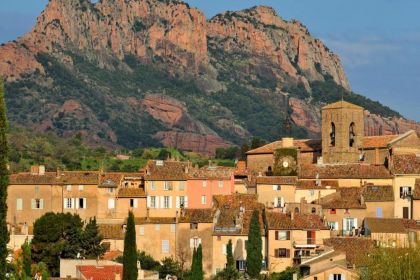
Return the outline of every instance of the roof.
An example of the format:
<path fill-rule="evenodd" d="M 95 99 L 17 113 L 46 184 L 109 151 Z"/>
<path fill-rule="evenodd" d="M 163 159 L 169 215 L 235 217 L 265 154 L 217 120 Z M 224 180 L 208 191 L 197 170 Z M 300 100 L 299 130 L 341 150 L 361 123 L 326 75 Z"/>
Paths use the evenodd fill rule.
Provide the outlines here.
<path fill-rule="evenodd" d="M 365 136 L 362 138 L 363 144 L 363 148 L 365 149 L 382 148 L 386 148 L 391 141 L 397 138 L 398 138 L 399 135 L 383 135 L 379 136 Z"/>
<path fill-rule="evenodd" d="M 320 204 L 323 208 L 328 209 L 365 209 L 366 205 L 361 203 L 362 188 L 358 187 L 350 187 L 348 188 L 345 187 L 337 189 L 337 192 L 328 195 L 322 198 L 317 200 L 318 204 Z"/>
<path fill-rule="evenodd" d="M 236 168 L 230 167 L 225 167 L 221 166 L 209 165 L 210 166 L 205 166 L 201 168 L 191 168 L 191 170 L 188 175 L 190 180 L 191 179 L 202 179 L 221 180 L 229 180 L 233 176 L 235 169 Z"/>
<path fill-rule="evenodd" d="M 115 280 L 116 273 L 117 275 L 118 273 L 121 277 L 122 280 L 123 266 L 120 264 L 116 265 L 106 265 L 102 266 L 88 265 L 83 265 L 77 266 L 77 269 L 85 279 L 94 280 Z"/>
<path fill-rule="evenodd" d="M 322 107 L 322 110 L 327 109 L 341 109 L 346 108 L 353 109 L 364 110 L 363 108 L 359 106 L 343 100 L 340 101 L 326 105 L 327 106 Z"/>
<path fill-rule="evenodd" d="M 297 149 L 298 147 L 301 152 L 310 152 L 321 151 L 322 147 L 322 145 L 321 140 L 309 139 L 303 139 L 301 140 L 294 140 L 293 144 Z M 282 141 L 280 140 L 281 141 L 276 141 L 265 145 L 261 147 L 248 151 L 247 154 L 269 154 L 274 152 L 274 150 L 284 147 L 282 145 Z"/>
<path fill-rule="evenodd" d="M 118 193 L 118 197 L 121 198 L 131 198 L 142 197 L 146 197 L 146 193 L 145 193 L 144 189 L 140 188 L 121 188 Z"/>
<path fill-rule="evenodd" d="M 393 202 L 394 200 L 394 195 L 393 188 L 391 185 L 383 186 L 369 185 L 371 184 L 364 186 L 363 193 L 363 195 L 365 202 Z"/>
<path fill-rule="evenodd" d="M 258 176 L 260 177 L 256 177 L 256 184 L 279 185 L 296 185 L 297 181 L 297 177 L 291 176 Z"/>
<path fill-rule="evenodd" d="M 247 162 L 242 160 L 237 162 L 234 174 L 237 176 L 247 176 L 249 174 L 249 170 L 247 168 L 246 163 Z"/>
<path fill-rule="evenodd" d="M 339 187 L 339 185 L 338 180 L 321 180 L 321 185 L 319 186 L 316 185 L 316 180 L 299 180 L 297 183 L 297 189 L 327 189 L 331 188 L 334 189 Z"/>
<path fill-rule="evenodd" d="M 274 212 L 267 212 L 266 216 L 268 228 L 270 230 L 329 230 L 329 228 L 325 225 L 323 220 L 320 216 L 313 214 L 293 213 L 293 219 L 291 214 L 282 213 Z"/>
<path fill-rule="evenodd" d="M 101 258 L 103 260 L 112 260 L 110 261 L 114 260 L 119 257 L 123 255 L 123 252 L 122 252 L 118 250 L 114 250 L 116 251 L 110 251 L 105 253 Z"/>
<path fill-rule="evenodd" d="M 413 192 L 413 197 L 415 200 L 419 200 L 420 198 L 420 178 L 417 178 L 415 182 L 415 184 Z"/>
<path fill-rule="evenodd" d="M 179 221 L 181 223 L 212 223 L 213 221 L 213 213 L 212 209 L 184 209 L 180 216 Z"/>
<path fill-rule="evenodd" d="M 406 233 L 410 230 L 415 230 L 420 231 L 420 225 L 414 220 L 403 219 L 391 218 L 365 218 L 364 222 L 364 226 L 372 233 Z"/>
<path fill-rule="evenodd" d="M 214 230 L 215 235 L 248 235 L 250 221 L 254 210 L 259 210 L 259 215 L 261 231 L 262 236 L 264 233 L 264 225 L 262 216 L 263 214 L 264 204 L 258 202 L 256 195 L 240 194 L 234 194 L 230 195 L 219 195 L 213 196 L 214 202 L 214 207 L 216 210 L 216 220 Z"/>
<path fill-rule="evenodd" d="M 145 180 L 187 180 L 189 177 L 188 172 L 192 167 L 191 162 L 169 161 L 160 161 L 150 160 L 145 168 L 146 171 Z"/>
<path fill-rule="evenodd" d="M 60 171 L 58 172 L 47 172 L 43 175 L 34 174 L 30 173 L 24 173 L 12 174 L 10 177 L 10 184 L 13 185 L 61 185 L 66 184 L 77 185 L 81 184 L 86 185 L 98 185 L 98 171 Z"/>
<path fill-rule="evenodd" d="M 100 180 L 99 187 L 113 188 L 117 188 L 120 184 L 123 178 L 123 174 L 119 173 L 103 173 L 102 175 L 101 173 L 99 180 Z"/>
<path fill-rule="evenodd" d="M 366 254 L 374 249 L 375 243 L 372 239 L 368 238 L 360 237 L 338 237 L 334 238 L 324 239 L 324 245 L 332 248 L 333 246 L 334 250 L 341 251 L 345 252 L 347 260 L 350 264 L 354 264 L 358 265 L 361 260 L 359 259 Z"/>
<path fill-rule="evenodd" d="M 393 178 L 388 170 L 384 165 L 364 164 L 331 164 L 327 165 L 307 164 L 300 165 L 299 178 L 310 179 L 316 178 L 318 173 L 320 179 L 361 179 L 359 178 L 368 179 L 373 179 L 378 178 L 382 179 L 389 178 Z"/>
<path fill-rule="evenodd" d="M 420 173 L 420 155 L 417 155 L 413 153 L 409 154 L 396 154 L 391 157 L 392 161 L 392 165 L 391 170 L 393 174 L 414 174 L 419 175 Z"/>
<path fill-rule="evenodd" d="M 149 224 L 175 224 L 176 222 L 176 218 L 166 217 L 135 217 L 135 219 L 134 220 L 136 225 Z"/>
<path fill-rule="evenodd" d="M 101 235 L 102 235 L 104 239 L 124 239 L 124 232 L 123 225 L 121 224 L 98 224 L 99 231 Z"/>

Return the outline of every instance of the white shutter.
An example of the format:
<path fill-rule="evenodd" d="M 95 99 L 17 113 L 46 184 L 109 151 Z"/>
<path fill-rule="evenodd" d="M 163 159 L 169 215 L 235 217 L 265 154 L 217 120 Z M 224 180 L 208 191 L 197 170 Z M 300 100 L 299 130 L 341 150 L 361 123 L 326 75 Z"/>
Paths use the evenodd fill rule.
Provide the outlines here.
<path fill-rule="evenodd" d="M 341 274 L 341 280 L 346 280 L 346 275 L 345 274 Z"/>
<path fill-rule="evenodd" d="M 277 185 L 273 185 L 272 187 L 274 188 L 272 189 L 276 191 L 277 189 Z"/>
<path fill-rule="evenodd" d="M 274 207 L 277 207 L 278 205 L 278 199 L 276 196 L 274 199 Z"/>
<path fill-rule="evenodd" d="M 63 201 L 63 208 L 66 209 L 67 209 L 67 198 L 64 198 Z"/>
<path fill-rule="evenodd" d="M 79 198 L 75 198 L 75 208 L 78 209 L 80 208 L 80 203 L 78 202 L 80 202 Z"/>
<path fill-rule="evenodd" d="M 44 207 L 44 199 L 40 199 L 40 209 L 43 209 Z"/>
<path fill-rule="evenodd" d="M 176 209 L 179 209 L 180 207 L 180 200 L 179 196 L 176 196 Z"/>
<path fill-rule="evenodd" d="M 222 252 L 225 256 L 227 253 L 227 248 L 226 244 L 222 244 Z"/>
<path fill-rule="evenodd" d="M 356 230 L 358 227 L 358 223 L 356 222 L 358 222 L 356 217 L 355 219 L 354 217 L 354 226 Z"/>
<path fill-rule="evenodd" d="M 185 198 L 184 204 L 184 208 L 187 208 L 188 206 L 188 196 L 185 196 L 184 200 Z"/>
<path fill-rule="evenodd" d="M 347 227 L 346 218 L 343 218 L 343 231 L 347 231 L 348 230 Z"/>
<path fill-rule="evenodd" d="M 285 198 L 281 197 L 280 205 L 283 209 L 285 203 L 284 199 Z"/>
<path fill-rule="evenodd" d="M 16 201 L 16 210 L 22 210 L 23 208 L 23 200 L 22 198 L 18 198 Z"/>
<path fill-rule="evenodd" d="M 151 205 L 150 200 L 151 200 L 149 195 L 148 197 L 147 195 L 147 208 L 150 208 L 150 203 Z"/>
<path fill-rule="evenodd" d="M 134 208 L 138 208 L 138 199 L 134 199 L 133 201 L 134 203 L 133 204 Z"/>
<path fill-rule="evenodd" d="M 164 196 L 160 196 L 160 208 L 164 208 L 165 204 L 164 206 Z"/>
<path fill-rule="evenodd" d="M 329 280 L 334 280 L 334 275 L 333 274 L 329 274 Z"/>
<path fill-rule="evenodd" d="M 87 207 L 87 199 L 85 198 L 83 198 L 83 206 L 85 207 L 82 207 L 86 209 Z"/>
<path fill-rule="evenodd" d="M 31 209 L 35 209 L 36 208 L 36 204 L 35 199 L 31 199 Z"/>
<path fill-rule="evenodd" d="M 140 229 L 139 231 L 141 232 L 139 234 L 142 236 L 144 236 L 144 226 L 140 226 L 139 230 Z"/>
<path fill-rule="evenodd" d="M 192 238 L 190 238 L 190 248 L 193 249 L 194 247 L 194 239 Z"/>
<path fill-rule="evenodd" d="M 169 196 L 169 208 L 172 209 L 172 203 L 173 197 L 171 196 Z"/>
<path fill-rule="evenodd" d="M 109 199 L 108 202 L 108 209 L 114 209 L 115 207 L 115 203 L 114 199 Z"/>
<path fill-rule="evenodd" d="M 75 207 L 75 198 L 71 198 L 71 203 L 72 207 L 70 208 L 74 209 Z"/>

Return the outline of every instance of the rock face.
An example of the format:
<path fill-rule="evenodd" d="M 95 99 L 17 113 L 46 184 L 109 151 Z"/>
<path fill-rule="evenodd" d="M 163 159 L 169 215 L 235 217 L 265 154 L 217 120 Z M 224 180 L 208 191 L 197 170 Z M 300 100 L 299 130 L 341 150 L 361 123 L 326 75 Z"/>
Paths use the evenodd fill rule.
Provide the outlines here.
<path fill-rule="evenodd" d="M 102 0 L 93 5 L 90 0 L 50 0 L 31 31 L 17 40 L 0 46 L 0 75 L 6 78 L 6 99 L 10 121 L 42 131 L 52 131 L 64 137 L 71 137 L 80 133 L 89 144 L 132 148 L 160 144 L 213 156 L 216 148 L 243 143 L 253 136 L 260 136 L 269 142 L 282 137 L 281 122 L 289 113 L 299 133 L 298 137 L 316 137 L 320 131 L 320 100 L 313 101 L 314 84 L 332 81 L 346 90 L 351 89 L 339 59 L 319 40 L 311 36 L 307 28 L 298 21 L 285 21 L 271 8 L 262 6 L 218 15 L 207 21 L 203 13 L 178 0 Z M 420 125 L 398 117 L 386 118 L 366 112 L 367 134 L 400 133 L 410 129 L 419 129 Z"/>

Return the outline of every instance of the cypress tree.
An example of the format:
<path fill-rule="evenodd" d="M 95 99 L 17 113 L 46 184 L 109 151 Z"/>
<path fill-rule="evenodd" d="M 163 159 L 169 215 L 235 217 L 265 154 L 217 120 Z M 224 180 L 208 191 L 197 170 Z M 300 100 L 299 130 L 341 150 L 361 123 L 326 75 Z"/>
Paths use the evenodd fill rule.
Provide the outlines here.
<path fill-rule="evenodd" d="M 194 247 L 192 256 L 191 269 L 191 279 L 195 279 L 192 277 L 197 274 L 196 269 L 197 271 L 197 251 L 195 247 Z"/>
<path fill-rule="evenodd" d="M 22 259 L 23 269 L 24 273 L 28 276 L 31 276 L 31 267 L 32 263 L 31 250 L 27 238 L 25 242 L 21 247 L 22 251 Z"/>
<path fill-rule="evenodd" d="M 3 82 L 0 76 L 0 279 L 6 279 L 6 271 L 7 263 L 6 259 L 8 255 L 7 245 L 9 241 L 9 233 L 7 227 L 6 217 L 7 213 L 7 198 L 8 176 L 8 157 L 7 159 L 8 151 L 8 145 L 7 141 L 6 134 L 8 127 L 7 119 L 6 114 L 6 107 L 4 99 L 4 93 Z"/>
<path fill-rule="evenodd" d="M 227 245 L 227 267 L 234 267 L 234 263 L 233 252 L 232 240 L 229 240 L 228 244 Z"/>
<path fill-rule="evenodd" d="M 123 263 L 123 280 L 137 280 L 138 275 L 137 262 L 137 255 L 136 236 L 134 218 L 134 214 L 130 211 L 128 216 L 126 229 L 124 242 Z"/>
<path fill-rule="evenodd" d="M 191 270 L 191 280 L 202 280 L 204 276 L 202 262 L 202 248 L 201 243 L 197 249 L 194 248 L 193 255 Z"/>
<path fill-rule="evenodd" d="M 247 272 L 250 277 L 254 278 L 258 278 L 261 270 L 263 257 L 262 256 L 262 243 L 260 227 L 259 216 L 259 211 L 254 209 L 250 223 L 248 236 L 248 240 L 246 248 L 247 254 L 246 262 L 247 266 Z"/>

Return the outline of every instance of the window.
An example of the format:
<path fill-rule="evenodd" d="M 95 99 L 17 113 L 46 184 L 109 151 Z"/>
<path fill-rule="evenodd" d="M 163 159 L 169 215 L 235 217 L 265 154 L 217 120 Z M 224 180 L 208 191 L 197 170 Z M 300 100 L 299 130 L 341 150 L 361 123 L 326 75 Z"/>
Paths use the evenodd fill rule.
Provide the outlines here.
<path fill-rule="evenodd" d="M 173 189 L 172 186 L 172 182 L 170 181 L 165 181 L 164 184 L 164 190 L 172 190 Z"/>
<path fill-rule="evenodd" d="M 376 217 L 381 218 L 382 218 L 382 208 L 381 207 L 377 207 L 376 210 Z"/>
<path fill-rule="evenodd" d="M 279 249 L 275 249 L 274 256 L 277 258 L 289 258 L 290 256 L 290 249 L 282 248 L 277 248 Z"/>
<path fill-rule="evenodd" d="M 205 181 L 202 181 L 202 187 L 207 187 L 207 181 L 203 180 Z"/>
<path fill-rule="evenodd" d="M 198 229 L 198 223 L 190 223 L 190 229 Z"/>
<path fill-rule="evenodd" d="M 278 191 L 282 190 L 281 189 L 281 186 L 279 185 L 273 185 L 273 190 Z"/>
<path fill-rule="evenodd" d="M 310 196 L 314 196 L 314 192 L 315 194 L 314 190 L 309 190 L 309 194 Z"/>
<path fill-rule="evenodd" d="M 108 209 L 114 209 L 115 207 L 115 200 L 113 199 L 108 199 Z"/>
<path fill-rule="evenodd" d="M 336 209 L 332 208 L 331 210 L 330 208 L 330 214 L 336 214 Z"/>
<path fill-rule="evenodd" d="M 184 196 L 180 196 L 179 199 L 179 207 L 185 207 L 185 197 Z"/>
<path fill-rule="evenodd" d="M 174 233 L 176 230 L 176 225 L 175 224 L 171 224 L 170 227 L 171 232 Z"/>
<path fill-rule="evenodd" d="M 275 231 L 275 240 L 290 240 L 290 231 Z"/>
<path fill-rule="evenodd" d="M 411 195 L 411 187 L 405 186 L 401 187 L 400 188 L 400 198 L 404 198 L 403 199 L 407 198 L 407 196 Z"/>
<path fill-rule="evenodd" d="M 224 182 L 222 181 L 218 181 L 218 186 L 219 188 L 223 188 L 224 186 Z"/>
<path fill-rule="evenodd" d="M 409 219 L 409 207 L 403 207 L 402 211 L 403 209 L 403 218 L 405 219 Z"/>
<path fill-rule="evenodd" d="M 86 209 L 87 207 L 87 199 L 85 198 L 77 198 L 76 200 L 78 203 L 77 208 L 82 209 Z"/>
<path fill-rule="evenodd" d="M 32 207 L 30 208 L 35 209 L 43 209 L 43 199 L 32 199 L 31 202 L 32 206 L 31 204 Z"/>
<path fill-rule="evenodd" d="M 311 210 L 312 215 L 313 214 L 316 214 L 316 209 L 314 206 Z"/>
<path fill-rule="evenodd" d="M 338 222 L 330 221 L 326 223 L 329 225 L 327 226 L 331 229 L 329 230 L 334 230 L 338 231 Z"/>
<path fill-rule="evenodd" d="M 190 241 L 190 247 L 191 249 L 198 248 L 201 243 L 201 239 L 197 237 L 193 237 L 195 238 L 191 238 Z"/>
<path fill-rule="evenodd" d="M 64 208 L 66 209 L 70 209 L 74 208 L 74 199 L 70 198 L 65 198 L 64 201 Z"/>
<path fill-rule="evenodd" d="M 179 184 L 179 191 L 184 191 L 185 189 L 185 181 L 180 181 Z"/>
<path fill-rule="evenodd" d="M 201 197 L 201 203 L 202 205 L 206 205 L 206 197 L 207 196 L 203 195 Z"/>
<path fill-rule="evenodd" d="M 150 200 L 149 207 L 152 208 L 157 208 L 156 200 L 156 196 L 150 196 L 149 199 Z"/>
<path fill-rule="evenodd" d="M 23 199 L 21 198 L 17 198 L 16 203 L 16 210 L 21 211 L 19 210 L 23 210 Z"/>
<path fill-rule="evenodd" d="M 355 124 L 352 122 L 349 127 L 349 146 L 352 147 L 354 146 L 354 144 L 356 136 L 355 129 Z"/>
<path fill-rule="evenodd" d="M 151 181 L 151 190 L 154 190 L 152 191 L 156 190 L 156 182 L 155 181 Z"/>
<path fill-rule="evenodd" d="M 113 193 L 114 192 L 114 188 L 108 188 L 108 193 Z"/>
<path fill-rule="evenodd" d="M 163 199 L 163 208 L 167 208 L 165 209 L 171 208 L 170 205 L 170 197 L 168 196 L 164 196 Z"/>
<path fill-rule="evenodd" d="M 156 231 L 160 231 L 160 224 L 155 224 L 155 229 Z"/>
<path fill-rule="evenodd" d="M 39 186 L 35 186 L 35 194 L 38 194 L 40 190 L 40 187 Z"/>
<path fill-rule="evenodd" d="M 66 191 L 71 191 L 72 189 L 72 185 L 66 185 Z"/>
<path fill-rule="evenodd" d="M 130 207 L 133 208 L 138 208 L 138 200 L 136 199 L 130 199 Z"/>
<path fill-rule="evenodd" d="M 79 185 L 79 188 L 78 186 L 79 191 L 83 191 L 84 189 L 84 185 Z"/>
<path fill-rule="evenodd" d="M 345 280 L 345 276 L 341 274 L 331 274 L 330 273 L 329 278 L 328 280 Z"/>
<path fill-rule="evenodd" d="M 240 271 L 245 271 L 246 267 L 246 261 L 242 260 L 237 260 L 236 263 L 236 268 Z"/>
<path fill-rule="evenodd" d="M 145 235 L 145 231 L 144 226 L 140 226 L 139 229 L 139 234 L 140 236 L 144 236 Z"/>
<path fill-rule="evenodd" d="M 169 240 L 162 240 L 162 253 L 169 253 Z"/>
<path fill-rule="evenodd" d="M 335 146 L 336 138 L 336 132 L 335 125 L 332 121 L 330 131 L 330 146 L 334 147 Z"/>
<path fill-rule="evenodd" d="M 307 231 L 307 244 L 316 244 L 316 231 Z"/>
<path fill-rule="evenodd" d="M 222 244 L 222 253 L 223 255 L 227 255 L 227 245 L 226 244 Z"/>

